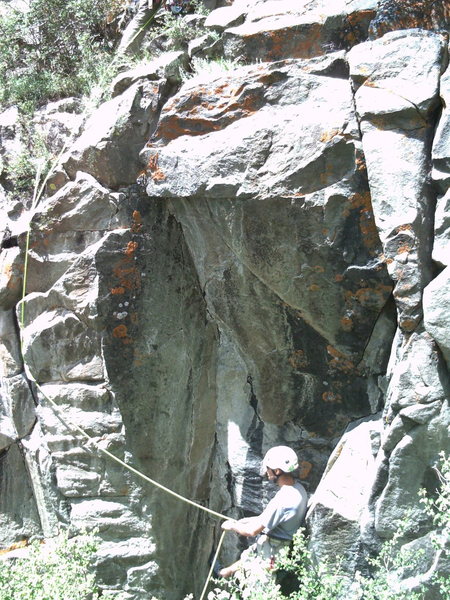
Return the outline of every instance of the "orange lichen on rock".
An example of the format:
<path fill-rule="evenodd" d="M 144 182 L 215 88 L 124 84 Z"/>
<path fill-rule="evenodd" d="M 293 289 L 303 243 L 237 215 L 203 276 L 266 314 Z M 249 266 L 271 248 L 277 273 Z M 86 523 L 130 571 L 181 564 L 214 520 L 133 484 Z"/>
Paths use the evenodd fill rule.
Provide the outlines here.
<path fill-rule="evenodd" d="M 127 290 L 134 290 L 140 288 L 141 284 L 141 280 L 140 275 L 138 271 L 134 265 L 131 265 L 125 261 L 121 261 L 113 268 L 114 275 L 118 278 L 120 283 L 118 287 L 123 287 Z"/>
<path fill-rule="evenodd" d="M 136 251 L 138 247 L 138 243 L 133 241 L 129 241 L 124 251 L 124 258 L 120 259 L 113 268 L 113 274 L 118 280 L 118 284 L 114 287 L 119 288 L 123 288 L 127 291 L 134 291 L 141 288 L 141 278 L 140 273 L 135 264 L 134 260 Z"/>
<path fill-rule="evenodd" d="M 272 61 L 281 60 L 285 58 L 307 58 L 324 54 L 324 50 L 321 46 L 320 39 L 322 31 L 322 24 L 318 23 L 313 23 L 303 26 L 301 33 L 297 28 L 289 27 L 285 27 L 270 31 L 266 31 L 263 35 L 259 34 L 244 37 L 246 38 L 253 38 L 251 44 L 259 47 L 262 55 L 260 60 L 268 60 Z"/>
<path fill-rule="evenodd" d="M 404 319 L 400 319 L 399 324 L 400 328 L 404 331 L 409 332 L 411 332 L 415 330 L 418 324 L 419 323 L 415 320 L 410 318 L 406 318 Z"/>
<path fill-rule="evenodd" d="M 351 331 L 353 328 L 353 322 L 351 318 L 347 316 L 340 318 L 340 324 L 341 326 L 344 331 Z"/>
<path fill-rule="evenodd" d="M 328 344 L 327 349 L 328 354 L 332 357 L 329 363 L 329 369 L 339 371 L 345 373 L 349 373 L 357 371 L 357 369 L 353 362 L 348 358 L 341 352 L 332 346 Z"/>
<path fill-rule="evenodd" d="M 160 181 L 165 179 L 165 175 L 158 165 L 159 157 L 159 153 L 157 152 L 149 156 L 147 163 L 147 170 L 149 170 L 151 174 L 151 178 L 155 181 Z"/>
<path fill-rule="evenodd" d="M 138 243 L 133 241 L 129 241 L 125 250 L 125 254 L 128 256 L 132 256 L 134 254 L 138 247 Z"/>
<path fill-rule="evenodd" d="M 330 131 L 323 132 L 319 139 L 321 143 L 325 143 L 329 141 L 341 132 L 338 130 L 334 129 Z"/>
<path fill-rule="evenodd" d="M 312 464 L 308 461 L 304 460 L 299 462 L 299 478 L 303 480 L 308 478 L 310 474 L 312 469 Z"/>
<path fill-rule="evenodd" d="M 113 329 L 113 336 L 118 339 L 124 344 L 128 344 L 132 343 L 132 339 L 129 335 L 128 333 L 128 329 L 125 324 L 120 324 Z"/>
<path fill-rule="evenodd" d="M 117 338 L 123 338 L 127 337 L 128 333 L 128 329 L 127 328 L 124 324 L 120 324 L 113 329 L 113 336 Z"/>
<path fill-rule="evenodd" d="M 350 200 L 351 208 L 354 209 L 358 209 L 360 213 L 359 225 L 365 246 L 372 251 L 379 246 L 379 238 L 378 231 L 376 226 L 369 192 L 362 193 L 357 193 L 351 196 Z"/>
<path fill-rule="evenodd" d="M 329 391 L 322 393 L 322 400 L 327 403 L 342 403 L 342 398 L 340 395 L 330 391 Z"/>
<path fill-rule="evenodd" d="M 158 168 L 158 164 L 159 154 L 157 151 L 155 154 L 150 155 L 150 156 L 147 162 L 147 167 L 150 171 L 154 171 Z"/>
<path fill-rule="evenodd" d="M 134 210 L 132 214 L 132 221 L 131 230 L 133 233 L 137 233 L 141 231 L 142 227 L 142 217 L 140 211 L 136 210 Z"/>
<path fill-rule="evenodd" d="M 347 290 L 344 293 L 345 300 L 348 306 L 356 302 L 367 308 L 381 308 L 392 291 L 392 286 L 379 283 L 374 287 L 361 287 L 355 291 Z"/>
<path fill-rule="evenodd" d="M 397 254 L 410 253 L 412 249 L 411 246 L 411 245 L 404 243 L 405 244 L 401 244 L 397 249 Z"/>
<path fill-rule="evenodd" d="M 165 175 L 161 169 L 157 169 L 151 176 L 151 178 L 155 181 L 160 181 L 165 180 L 166 176 Z"/>
<path fill-rule="evenodd" d="M 123 286 L 119 286 L 111 289 L 111 293 L 114 295 L 118 295 L 123 294 L 125 293 L 125 289 Z"/>
<path fill-rule="evenodd" d="M 303 369 L 309 367 L 309 362 L 303 350 L 299 349 L 299 350 L 294 351 L 292 355 L 290 356 L 288 360 L 291 366 L 295 369 Z"/>
<path fill-rule="evenodd" d="M 26 540 L 22 540 L 15 543 L 11 545 L 4 549 L 0 549 L 0 555 L 6 554 L 13 551 L 18 549 L 23 548 L 29 545 L 29 541 L 27 538 Z"/>

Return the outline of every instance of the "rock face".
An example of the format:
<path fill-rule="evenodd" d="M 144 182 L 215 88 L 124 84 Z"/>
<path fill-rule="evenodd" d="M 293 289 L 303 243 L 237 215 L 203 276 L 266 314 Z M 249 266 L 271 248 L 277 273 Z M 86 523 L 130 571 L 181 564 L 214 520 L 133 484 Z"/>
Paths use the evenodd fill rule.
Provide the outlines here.
<path fill-rule="evenodd" d="M 237 1 L 212 12 L 205 21 L 205 36 L 190 46 L 200 48 L 212 36 L 237 68 L 218 74 L 198 73 L 182 85 L 177 69 L 188 65 L 189 52 L 172 52 L 115 80 L 114 97 L 88 119 L 48 184 L 47 194 L 32 211 L 16 203 L 9 192 L 1 195 L 2 228 L 0 311 L 0 462 L 0 547 L 37 535 L 51 536 L 62 526 L 74 533 L 96 525 L 101 539 L 98 561 L 100 584 L 112 590 L 124 589 L 132 600 L 154 596 L 175 600 L 202 588 L 218 524 L 196 508 L 168 496 L 95 449 L 96 445 L 180 494 L 220 512 L 237 516 L 257 513 L 272 492 L 258 475 L 261 456 L 273 444 L 289 444 L 300 454 L 302 483 L 314 494 L 308 518 L 312 548 L 321 557 L 341 555 L 350 577 L 394 530 L 410 508 L 415 528 L 405 543 L 424 544 L 432 528 L 418 501 L 419 488 L 433 489 L 433 468 L 441 451 L 450 451 L 448 272 L 450 153 L 448 133 L 448 14 L 434 11 L 428 20 L 416 22 L 412 5 L 407 23 L 393 2 Z M 15 113 L 9 109 L 0 122 L 3 161 L 17 142 L 14 136 Z M 236 557 L 237 541 L 228 536 L 222 561 Z M 30 233 L 25 297 L 22 292 L 27 229 Z M 67 143 L 67 129 L 53 142 L 58 149 Z M 36 118 L 46 132 L 44 110 Z"/>

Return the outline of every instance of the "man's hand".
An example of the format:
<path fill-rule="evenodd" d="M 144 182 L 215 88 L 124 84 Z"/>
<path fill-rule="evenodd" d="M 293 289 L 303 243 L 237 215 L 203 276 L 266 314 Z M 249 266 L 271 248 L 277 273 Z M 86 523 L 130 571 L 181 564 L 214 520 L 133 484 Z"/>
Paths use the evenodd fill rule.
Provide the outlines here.
<path fill-rule="evenodd" d="M 237 521 L 233 520 L 228 520 L 224 522 L 223 522 L 221 526 L 221 528 L 227 531 L 230 531 L 235 530 L 234 527 L 237 523 Z"/>
<path fill-rule="evenodd" d="M 248 537 L 252 537 L 256 535 L 262 531 L 264 527 L 260 522 L 258 517 L 252 517 L 239 520 L 228 520 L 224 522 L 221 526 L 223 530 L 230 531 L 234 531 L 239 534 Z"/>

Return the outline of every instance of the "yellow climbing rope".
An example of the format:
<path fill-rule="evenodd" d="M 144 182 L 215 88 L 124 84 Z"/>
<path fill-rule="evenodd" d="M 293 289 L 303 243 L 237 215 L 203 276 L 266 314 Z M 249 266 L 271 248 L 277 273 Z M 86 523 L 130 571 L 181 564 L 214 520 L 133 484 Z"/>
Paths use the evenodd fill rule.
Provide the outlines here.
<path fill-rule="evenodd" d="M 200 597 L 199 600 L 203 600 L 204 596 L 206 592 L 213 573 L 215 564 L 216 564 L 217 560 L 226 532 L 226 530 L 223 530 L 215 553 L 213 558 L 207 578 Z"/>

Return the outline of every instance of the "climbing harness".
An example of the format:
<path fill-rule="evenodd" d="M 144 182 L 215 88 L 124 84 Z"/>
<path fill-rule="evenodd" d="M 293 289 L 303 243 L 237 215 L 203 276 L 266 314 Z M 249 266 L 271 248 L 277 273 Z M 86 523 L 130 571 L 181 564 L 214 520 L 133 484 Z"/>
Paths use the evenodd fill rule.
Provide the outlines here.
<path fill-rule="evenodd" d="M 78 425 L 64 418 L 58 405 L 54 400 L 47 396 L 38 383 L 24 360 L 24 368 L 27 376 L 42 396 L 50 405 L 58 418 L 71 433 L 75 429 L 87 442 L 88 451 L 93 447 L 137 476 L 166 493 L 221 520 L 228 520 L 227 516 L 213 510 L 187 498 L 154 480 L 125 462 L 104 448 L 98 445 L 94 438 Z M 30 241 L 31 219 L 28 225 L 26 238 L 25 251 L 23 280 L 20 317 L 20 338 L 21 354 L 24 358 L 23 345 L 23 334 L 25 314 L 25 302 L 28 266 L 28 256 Z M 42 168 L 37 168 L 31 210 L 35 209 L 42 195 L 48 181 L 66 148 L 66 144 L 50 167 L 40 186 L 39 182 L 42 175 Z M 203 600 L 213 573 L 213 568 L 219 554 L 226 531 L 224 530 L 220 538 L 215 555 L 199 600 Z"/>

